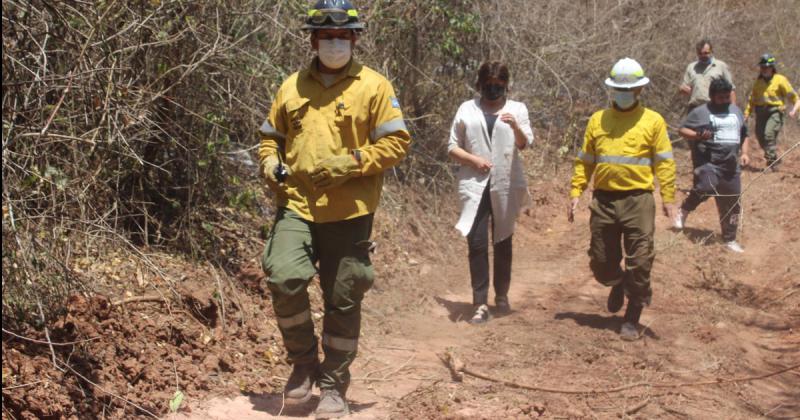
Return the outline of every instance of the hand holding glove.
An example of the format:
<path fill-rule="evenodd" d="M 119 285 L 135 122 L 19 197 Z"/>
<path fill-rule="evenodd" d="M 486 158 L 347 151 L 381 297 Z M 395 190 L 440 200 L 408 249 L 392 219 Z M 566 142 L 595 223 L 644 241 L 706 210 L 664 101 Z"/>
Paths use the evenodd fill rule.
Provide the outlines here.
<path fill-rule="evenodd" d="M 314 187 L 322 190 L 334 187 L 342 184 L 351 178 L 360 175 L 361 171 L 361 165 L 353 154 L 347 154 L 345 155 L 334 156 L 321 161 L 310 175 Z"/>

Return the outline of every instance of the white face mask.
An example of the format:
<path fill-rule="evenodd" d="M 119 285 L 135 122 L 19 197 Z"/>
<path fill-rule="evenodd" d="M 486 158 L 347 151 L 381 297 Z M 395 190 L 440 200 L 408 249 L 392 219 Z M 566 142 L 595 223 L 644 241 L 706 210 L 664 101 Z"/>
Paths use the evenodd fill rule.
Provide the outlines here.
<path fill-rule="evenodd" d="M 630 108 L 636 103 L 637 99 L 636 95 L 634 91 L 625 91 L 615 90 L 614 93 L 613 100 L 617 107 L 623 110 L 626 110 Z"/>
<path fill-rule="evenodd" d="M 334 38 L 334 39 L 318 40 L 318 55 L 320 60 L 325 67 L 334 70 L 344 67 L 350 60 L 352 53 L 350 40 Z"/>

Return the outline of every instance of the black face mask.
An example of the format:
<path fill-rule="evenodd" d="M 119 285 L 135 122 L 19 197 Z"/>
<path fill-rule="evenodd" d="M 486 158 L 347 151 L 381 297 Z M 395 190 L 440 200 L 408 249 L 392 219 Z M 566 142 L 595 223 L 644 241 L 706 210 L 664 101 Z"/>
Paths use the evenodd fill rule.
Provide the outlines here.
<path fill-rule="evenodd" d="M 712 113 L 724 113 L 728 112 L 730 105 L 730 103 L 715 104 L 711 102 L 707 103 L 710 111 L 711 109 Z"/>
<path fill-rule="evenodd" d="M 489 84 L 491 85 L 486 85 L 482 87 L 481 93 L 483 98 L 490 100 L 496 100 L 502 97 L 506 94 L 506 88 L 504 85 L 494 84 Z"/>

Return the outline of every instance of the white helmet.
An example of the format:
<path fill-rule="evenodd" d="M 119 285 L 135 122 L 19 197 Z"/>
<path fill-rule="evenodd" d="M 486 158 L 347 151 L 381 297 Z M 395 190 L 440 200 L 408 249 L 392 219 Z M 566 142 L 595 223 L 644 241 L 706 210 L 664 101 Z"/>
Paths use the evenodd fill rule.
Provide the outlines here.
<path fill-rule="evenodd" d="M 645 75 L 643 68 L 636 60 L 627 57 L 618 61 L 613 67 L 610 73 L 610 77 L 605 80 L 605 84 L 610 87 L 628 89 L 644 86 L 648 84 L 650 80 Z"/>

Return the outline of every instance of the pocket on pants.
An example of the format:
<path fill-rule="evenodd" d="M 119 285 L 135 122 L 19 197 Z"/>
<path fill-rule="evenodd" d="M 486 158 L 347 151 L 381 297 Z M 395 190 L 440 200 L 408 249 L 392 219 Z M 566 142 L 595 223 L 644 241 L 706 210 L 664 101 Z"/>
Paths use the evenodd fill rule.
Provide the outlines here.
<path fill-rule="evenodd" d="M 368 249 L 358 249 L 359 255 L 343 257 L 340 261 L 336 282 L 334 295 L 336 300 L 335 305 L 341 307 L 360 302 L 363 298 L 365 293 L 371 288 L 374 282 L 374 271 L 368 253 Z"/>

